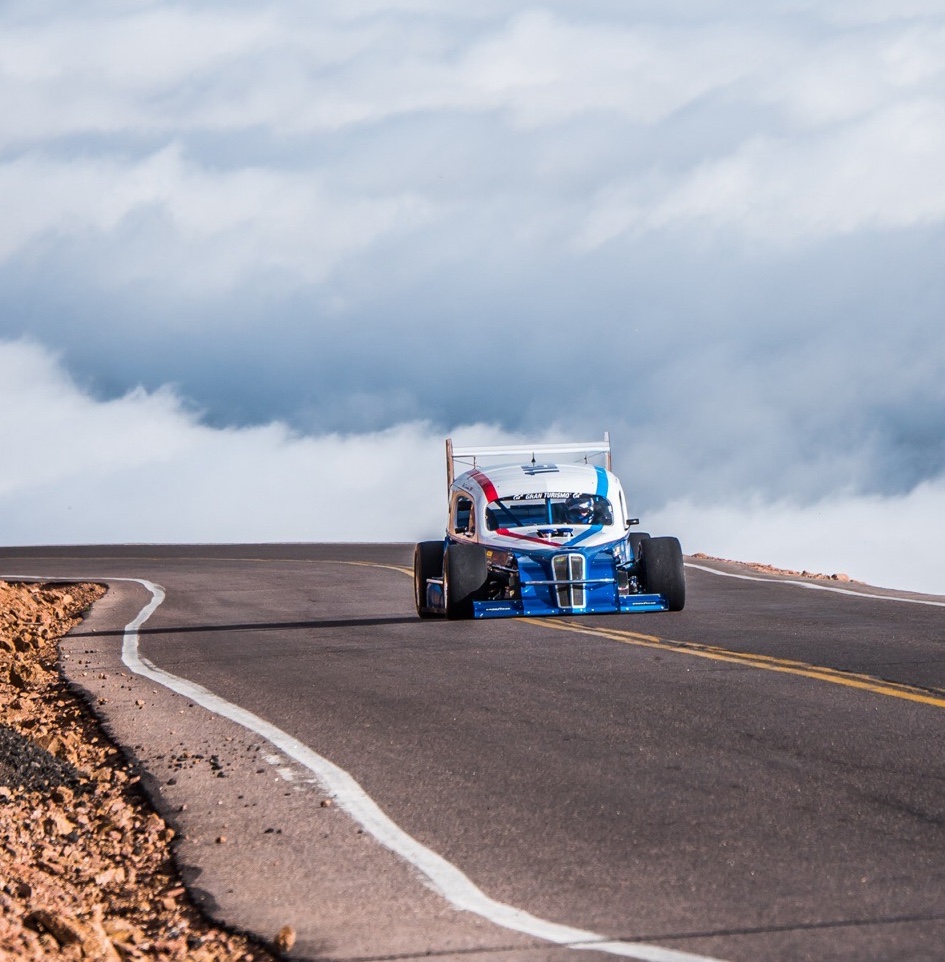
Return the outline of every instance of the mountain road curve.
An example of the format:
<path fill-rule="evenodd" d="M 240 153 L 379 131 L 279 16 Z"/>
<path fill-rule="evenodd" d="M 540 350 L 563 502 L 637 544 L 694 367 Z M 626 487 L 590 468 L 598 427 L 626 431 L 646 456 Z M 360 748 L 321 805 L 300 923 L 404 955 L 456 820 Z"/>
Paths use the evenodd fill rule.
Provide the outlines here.
<path fill-rule="evenodd" d="M 62 644 L 64 673 L 81 688 L 132 761 L 160 812 L 178 831 L 175 854 L 187 885 L 208 915 L 268 939 L 287 923 L 299 933 L 291 958 L 314 960 L 464 959 L 509 962 L 620 957 L 665 962 L 940 961 L 945 935 L 945 599 L 763 574 L 730 563 L 689 559 L 687 606 L 679 613 L 457 622 L 417 619 L 413 609 L 410 545 L 298 545 L 11 548 L 0 549 L 0 579 L 101 580 L 111 590 Z"/>

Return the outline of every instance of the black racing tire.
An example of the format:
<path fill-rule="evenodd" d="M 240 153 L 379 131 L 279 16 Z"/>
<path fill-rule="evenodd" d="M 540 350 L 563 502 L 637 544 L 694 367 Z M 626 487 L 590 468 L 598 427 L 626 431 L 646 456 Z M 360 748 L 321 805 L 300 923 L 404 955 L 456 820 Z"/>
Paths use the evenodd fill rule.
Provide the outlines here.
<path fill-rule="evenodd" d="M 420 618 L 432 618 L 434 614 L 426 605 L 426 586 L 428 578 L 437 578 L 441 576 L 443 569 L 444 549 L 442 541 L 430 541 L 418 543 L 415 548 L 414 557 L 414 590 L 416 609 Z"/>
<path fill-rule="evenodd" d="M 650 534 L 643 532 L 633 532 L 628 535 L 628 539 L 633 555 L 633 561 L 638 562 L 641 557 L 641 549 L 643 542 L 650 539 Z"/>
<path fill-rule="evenodd" d="M 686 591 L 684 562 L 680 542 L 674 537 L 649 538 L 643 545 L 644 578 L 647 593 L 660 594 L 667 603 L 669 611 L 680 611 L 684 608 Z"/>
<path fill-rule="evenodd" d="M 473 601 L 481 594 L 488 577 L 488 567 L 484 548 L 480 545 L 452 543 L 446 547 L 443 563 L 443 577 L 446 614 L 448 619 L 467 619 L 473 617 Z"/>

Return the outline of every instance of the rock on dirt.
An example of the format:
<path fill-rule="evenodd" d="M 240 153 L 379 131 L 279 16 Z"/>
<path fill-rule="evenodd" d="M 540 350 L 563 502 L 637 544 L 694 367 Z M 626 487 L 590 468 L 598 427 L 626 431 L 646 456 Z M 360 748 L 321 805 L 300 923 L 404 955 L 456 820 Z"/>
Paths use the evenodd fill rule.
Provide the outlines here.
<path fill-rule="evenodd" d="M 189 898 L 174 865 L 171 847 L 173 832 L 154 811 L 118 749 L 108 740 L 85 702 L 71 690 L 58 671 L 58 639 L 82 620 L 82 614 L 106 592 L 104 586 L 64 584 L 0 584 L 0 840 L 0 962 L 50 960 L 234 962 L 275 958 L 266 947 L 241 934 L 229 932 L 205 919 Z M 276 950 L 290 947 L 282 939 Z"/>
<path fill-rule="evenodd" d="M 718 558 L 699 552 L 691 556 L 695 559 L 716 561 L 730 564 L 734 564 L 761 572 L 775 575 L 788 576 L 817 580 L 825 580 L 860 584 L 860 582 L 854 582 L 849 575 L 842 573 L 825 574 L 803 570 L 799 571 L 790 569 L 785 569 L 762 563 L 754 562 L 734 562 L 728 559 Z"/>

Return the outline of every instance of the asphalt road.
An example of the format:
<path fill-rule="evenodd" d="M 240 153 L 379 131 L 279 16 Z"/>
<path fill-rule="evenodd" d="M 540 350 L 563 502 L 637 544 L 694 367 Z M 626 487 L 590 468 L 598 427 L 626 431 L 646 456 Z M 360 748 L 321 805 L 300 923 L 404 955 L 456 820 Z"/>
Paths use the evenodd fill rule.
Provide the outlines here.
<path fill-rule="evenodd" d="M 688 568 L 689 596 L 685 612 L 555 620 L 419 621 L 413 613 L 407 546 L 292 546 L 11 549 L 0 550 L 0 577 L 109 579 L 112 591 L 64 647 L 66 672 L 92 699 L 180 836 L 176 855 L 189 885 L 211 915 L 269 938 L 287 922 L 300 933 L 293 957 L 329 960 L 443 958 L 507 961 L 619 957 L 685 962 L 941 960 L 945 954 L 945 602 L 840 585 L 850 593 L 812 589 L 711 561 Z M 152 598 L 148 586 L 120 578 L 152 581 L 167 592 L 137 639 L 145 664 L 202 687 L 176 694 L 154 677 L 135 675 L 121 659 L 126 627 Z M 369 799 L 339 791 L 323 759 L 351 775 Z M 252 715 L 224 719 L 228 704 Z M 390 821 L 371 822 L 374 802 Z"/>

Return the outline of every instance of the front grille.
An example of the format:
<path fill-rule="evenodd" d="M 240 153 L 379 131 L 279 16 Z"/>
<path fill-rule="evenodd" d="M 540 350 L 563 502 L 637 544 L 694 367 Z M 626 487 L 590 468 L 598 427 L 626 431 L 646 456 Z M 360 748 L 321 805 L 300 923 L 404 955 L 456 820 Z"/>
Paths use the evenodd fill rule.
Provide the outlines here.
<path fill-rule="evenodd" d="M 553 574 L 556 583 L 554 589 L 558 606 L 562 608 L 581 609 L 586 608 L 585 570 L 586 560 L 583 554 L 561 554 L 555 556 L 552 561 Z"/>

